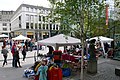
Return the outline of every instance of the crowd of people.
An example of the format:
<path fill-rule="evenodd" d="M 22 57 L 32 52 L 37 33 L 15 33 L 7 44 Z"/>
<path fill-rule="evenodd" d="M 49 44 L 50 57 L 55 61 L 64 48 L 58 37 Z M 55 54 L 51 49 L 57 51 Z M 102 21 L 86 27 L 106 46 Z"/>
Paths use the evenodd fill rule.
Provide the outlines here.
<path fill-rule="evenodd" d="M 49 48 L 49 51 L 45 57 L 45 60 L 42 60 L 42 61 L 37 61 L 35 62 L 34 66 L 31 67 L 31 69 L 33 69 L 34 72 L 34 78 L 37 78 L 36 80 L 38 80 L 39 77 L 39 80 L 47 80 L 47 78 L 49 78 L 49 80 L 59 80 L 58 77 L 59 77 L 59 75 L 63 75 L 64 74 L 66 76 L 66 74 L 64 74 L 63 64 L 65 64 L 67 62 L 67 63 L 70 63 L 69 66 L 73 66 L 71 69 L 74 69 L 75 66 L 77 66 L 77 68 L 81 68 L 80 63 L 81 61 L 80 61 L 81 60 L 81 57 L 82 55 L 81 55 L 81 52 L 82 52 L 82 47 L 80 45 L 77 45 L 78 46 L 74 45 L 68 48 L 68 47 L 65 47 L 65 50 L 63 52 L 58 50 L 54 50 L 52 46 L 47 46 Z M 12 60 L 12 67 L 18 68 L 19 67 L 21 68 L 22 67 L 20 63 L 20 60 L 19 59 L 21 58 L 19 57 L 19 51 L 21 50 L 22 51 L 22 55 L 23 55 L 23 61 L 25 61 L 26 58 L 26 53 L 29 49 L 31 51 L 33 50 L 34 42 L 31 40 L 28 41 L 27 39 L 24 43 L 20 41 L 13 41 L 12 42 L 10 41 L 9 45 L 10 45 L 11 52 L 13 57 L 13 60 Z M 86 47 L 84 48 L 84 67 L 86 67 L 87 64 L 87 60 L 95 58 L 94 59 L 97 59 L 100 56 L 103 55 L 104 53 L 103 53 L 103 47 L 101 46 L 101 43 L 99 42 L 96 43 L 95 42 L 91 45 L 91 42 L 89 46 L 87 46 L 87 48 Z M 3 68 L 5 64 L 7 64 L 7 55 L 9 51 L 7 49 L 6 47 L 6 42 L 5 41 L 3 42 L 3 46 L 2 46 L 2 52 L 1 52 L 3 54 L 3 57 L 4 57 Z M 107 53 L 109 47 L 107 43 L 104 44 L 104 48 Z M 53 74 L 58 76 L 57 77 L 55 77 L 55 79 L 53 79 L 53 78 L 51 79 L 51 76 L 54 77 Z M 93 49 L 90 49 L 90 48 L 93 48 Z M 69 70 L 69 73 L 70 73 L 70 70 Z M 25 73 L 25 76 L 27 73 Z M 90 50 L 92 50 L 92 52 Z M 40 76 L 38 77 L 38 75 Z M 62 78 L 61 76 L 60 78 Z M 62 79 L 59 79 L 62 80 Z M 66 69 L 65 67 L 64 67 Z M 57 72 L 57 71 L 59 71 Z M 88 51 L 87 51 L 88 50 Z M 37 62 L 38 62 L 38 63 Z M 37 63 L 37 64 L 36 63 Z M 67 68 L 68 69 L 68 68 Z M 55 74 L 54 73 L 55 73 Z M 52 75 L 51 75 L 52 74 Z M 70 75 L 69 75 L 70 76 Z"/>
<path fill-rule="evenodd" d="M 32 51 L 35 44 L 34 40 L 26 40 L 25 42 L 21 40 L 17 40 L 13 41 L 14 40 L 10 39 L 9 42 L 6 40 L 3 41 L 3 44 L 1 52 L 3 54 L 4 60 L 2 67 L 4 67 L 5 63 L 7 64 L 7 57 L 9 52 L 13 53 L 12 54 L 13 59 L 12 62 L 12 67 L 18 68 L 19 66 L 21 68 L 22 67 L 20 63 L 20 59 L 19 61 L 20 58 L 19 53 L 21 52 L 23 56 L 23 60 L 24 62 L 26 57 L 26 53 L 28 50 Z M 7 49 L 9 48 L 5 47 L 9 45 L 10 47 L 10 51 Z"/>

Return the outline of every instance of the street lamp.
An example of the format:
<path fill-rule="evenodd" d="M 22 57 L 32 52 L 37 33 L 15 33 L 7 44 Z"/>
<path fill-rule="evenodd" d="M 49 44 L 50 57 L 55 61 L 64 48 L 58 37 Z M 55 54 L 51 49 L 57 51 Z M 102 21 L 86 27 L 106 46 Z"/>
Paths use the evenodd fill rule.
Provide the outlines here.
<path fill-rule="evenodd" d="M 37 31 L 37 60 L 38 60 L 39 48 L 39 42 L 38 44 L 39 38 L 39 29 Z M 37 17 L 38 15 L 37 22 L 37 26 L 38 24 L 37 28 L 39 28 L 39 14 L 38 12 Z"/>

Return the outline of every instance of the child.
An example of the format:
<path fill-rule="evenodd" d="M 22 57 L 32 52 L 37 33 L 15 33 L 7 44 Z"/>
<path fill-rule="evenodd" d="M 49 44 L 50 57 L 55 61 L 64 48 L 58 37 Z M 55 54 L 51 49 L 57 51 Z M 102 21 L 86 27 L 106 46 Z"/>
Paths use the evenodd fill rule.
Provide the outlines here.
<path fill-rule="evenodd" d="M 39 75 L 39 80 L 47 80 L 47 74 L 48 66 L 46 65 L 46 61 L 44 60 L 43 59 L 41 65 L 38 69 L 36 75 Z"/>

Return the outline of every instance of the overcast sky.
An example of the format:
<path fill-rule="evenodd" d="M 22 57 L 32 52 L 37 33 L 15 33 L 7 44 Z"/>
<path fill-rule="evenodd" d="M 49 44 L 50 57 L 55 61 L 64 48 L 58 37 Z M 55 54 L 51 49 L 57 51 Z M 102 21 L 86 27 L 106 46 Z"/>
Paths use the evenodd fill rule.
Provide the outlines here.
<path fill-rule="evenodd" d="M 15 11 L 20 5 L 24 3 L 25 4 L 29 4 L 39 6 L 49 7 L 50 6 L 50 2 L 49 4 L 48 0 L 0 0 L 0 12 L 2 10 L 6 10 L 10 11 L 11 10 Z M 107 3 L 112 4 L 113 4 L 113 0 L 107 0 Z"/>
<path fill-rule="evenodd" d="M 3 10 L 10 10 L 8 11 L 12 10 L 15 11 L 20 5 L 24 3 L 25 4 L 29 4 L 39 6 L 49 7 L 50 3 L 49 4 L 48 0 L 0 0 L 0 11 Z"/>

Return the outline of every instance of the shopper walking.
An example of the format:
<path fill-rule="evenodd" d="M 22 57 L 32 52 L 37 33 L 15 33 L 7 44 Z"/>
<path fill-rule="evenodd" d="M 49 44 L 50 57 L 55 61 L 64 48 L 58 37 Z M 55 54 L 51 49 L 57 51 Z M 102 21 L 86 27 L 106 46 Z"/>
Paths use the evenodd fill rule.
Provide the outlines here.
<path fill-rule="evenodd" d="M 5 62 L 7 66 L 7 57 L 8 51 L 5 46 L 2 46 L 2 50 L 1 53 L 3 54 L 4 60 L 2 68 L 3 66 L 4 68 Z"/>
<path fill-rule="evenodd" d="M 25 41 L 26 51 L 28 51 L 28 40 Z"/>
<path fill-rule="evenodd" d="M 26 46 L 24 44 L 22 52 L 23 57 L 23 61 L 25 61 L 26 55 Z"/>

